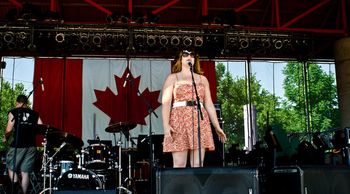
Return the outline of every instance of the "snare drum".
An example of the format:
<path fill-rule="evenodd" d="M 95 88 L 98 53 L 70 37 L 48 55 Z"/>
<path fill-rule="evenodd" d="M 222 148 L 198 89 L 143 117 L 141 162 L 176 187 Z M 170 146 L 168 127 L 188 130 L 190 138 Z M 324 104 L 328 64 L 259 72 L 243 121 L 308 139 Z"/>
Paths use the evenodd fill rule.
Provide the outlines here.
<path fill-rule="evenodd" d="M 73 170 L 69 170 L 66 172 L 61 176 L 59 178 L 56 185 L 56 189 L 59 190 L 97 190 L 102 189 L 102 184 L 100 178 L 96 174 L 89 170 L 85 169 L 71 169 Z"/>
<path fill-rule="evenodd" d="M 87 149 L 87 155 L 88 153 L 86 164 L 86 168 L 95 171 L 107 169 L 109 166 L 109 159 L 110 151 L 108 147 L 106 145 L 102 144 L 91 144 Z"/>

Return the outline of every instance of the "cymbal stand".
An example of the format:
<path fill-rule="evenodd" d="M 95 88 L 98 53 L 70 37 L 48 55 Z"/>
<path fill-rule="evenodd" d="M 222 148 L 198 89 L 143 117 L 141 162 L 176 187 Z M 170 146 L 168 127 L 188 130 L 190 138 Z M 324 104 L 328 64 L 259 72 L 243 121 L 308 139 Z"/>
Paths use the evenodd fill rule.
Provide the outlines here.
<path fill-rule="evenodd" d="M 81 150 L 81 154 L 76 155 L 79 161 L 78 162 L 78 167 L 76 168 L 81 169 L 82 169 L 85 164 L 85 157 L 86 151 L 87 150 L 83 149 Z"/>
<path fill-rule="evenodd" d="M 66 144 L 66 142 L 65 142 L 61 144 L 59 148 L 52 156 L 48 158 L 48 156 L 46 152 L 43 160 L 45 160 L 42 167 L 44 171 L 44 187 L 42 192 L 49 190 L 49 194 L 53 193 L 52 192 L 52 180 L 53 164 L 52 162 L 54 158 Z M 45 182 L 46 176 L 46 172 L 47 166 L 49 163 L 49 188 L 46 188 L 46 180 Z M 44 146 L 44 151 L 46 151 L 46 149 Z M 46 142 L 44 143 L 46 144 Z M 46 146 L 48 145 L 44 145 Z"/>
<path fill-rule="evenodd" d="M 129 194 L 132 194 L 132 192 L 126 188 L 122 186 L 122 151 L 121 147 L 122 143 L 121 137 L 122 139 L 122 133 L 120 133 L 120 138 L 117 145 L 118 145 L 118 185 L 117 190 L 119 190 L 119 192 L 117 193 L 121 194 L 123 189 L 125 191 Z"/>
<path fill-rule="evenodd" d="M 43 190 L 47 189 L 46 188 L 46 176 L 47 170 L 46 166 L 47 156 L 47 139 L 46 137 L 47 131 L 46 131 L 43 141 L 44 142 L 42 144 L 44 148 L 43 152 L 42 165 L 41 170 L 43 170 Z"/>

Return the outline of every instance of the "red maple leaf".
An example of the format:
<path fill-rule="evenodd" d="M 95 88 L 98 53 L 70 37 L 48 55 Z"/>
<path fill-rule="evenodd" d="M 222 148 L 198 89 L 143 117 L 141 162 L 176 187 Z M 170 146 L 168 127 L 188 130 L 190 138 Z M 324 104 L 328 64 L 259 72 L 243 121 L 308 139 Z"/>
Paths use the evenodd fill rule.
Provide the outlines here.
<path fill-rule="evenodd" d="M 98 90 L 94 90 L 97 100 L 97 101 L 93 103 L 96 107 L 102 111 L 110 117 L 110 124 L 118 123 L 123 122 L 134 124 L 139 124 L 146 125 L 145 117 L 150 114 L 149 107 L 154 110 L 162 104 L 158 102 L 160 91 L 156 91 L 150 92 L 147 87 L 142 93 L 138 90 L 141 76 L 134 78 L 128 67 L 124 72 L 122 77 L 114 76 L 118 94 L 116 96 L 108 86 L 104 91 Z M 124 83 L 128 74 L 129 74 L 125 87 L 123 87 Z"/>

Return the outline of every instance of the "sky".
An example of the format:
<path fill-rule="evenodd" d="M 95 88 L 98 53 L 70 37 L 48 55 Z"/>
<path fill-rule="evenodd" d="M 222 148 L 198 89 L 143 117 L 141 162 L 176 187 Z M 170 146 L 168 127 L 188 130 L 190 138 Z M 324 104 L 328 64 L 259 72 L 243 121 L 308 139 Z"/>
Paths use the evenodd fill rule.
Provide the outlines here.
<path fill-rule="evenodd" d="M 29 94 L 33 89 L 33 85 L 34 65 L 34 59 L 32 58 L 25 58 L 11 57 L 7 57 L 2 60 L 6 62 L 6 67 L 3 71 L 3 80 L 9 82 L 14 85 L 13 86 L 17 83 L 22 83 L 24 86 L 26 91 L 26 95 L 30 95 Z M 32 101 L 32 95 L 29 100 Z"/>

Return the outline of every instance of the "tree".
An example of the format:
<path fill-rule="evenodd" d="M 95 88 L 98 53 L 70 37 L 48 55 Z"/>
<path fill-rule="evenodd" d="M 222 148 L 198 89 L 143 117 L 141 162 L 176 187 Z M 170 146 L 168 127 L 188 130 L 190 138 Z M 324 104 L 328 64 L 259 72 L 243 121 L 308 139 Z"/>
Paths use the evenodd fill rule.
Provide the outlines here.
<path fill-rule="evenodd" d="M 244 77 L 239 77 L 233 78 L 230 73 L 225 70 L 225 66 L 221 63 L 216 65 L 217 88 L 217 92 L 219 103 L 221 103 L 223 119 L 225 123 L 224 128 L 228 136 L 227 147 L 229 147 L 233 144 L 239 144 L 241 148 L 244 146 L 244 119 L 243 106 L 248 104 L 247 82 Z M 275 107 L 278 103 L 279 98 L 271 94 L 266 90 L 262 88 L 255 75 L 251 75 L 251 103 L 256 106 L 257 114 L 257 125 L 259 138 L 262 139 L 267 121 L 275 123 L 279 121 L 279 117 L 276 113 Z M 273 115 L 273 117 L 267 118 L 267 115 Z"/>
<path fill-rule="evenodd" d="M 13 108 L 15 107 L 16 97 L 21 94 L 24 94 L 24 84 L 20 83 L 15 84 L 15 86 L 13 90 L 9 82 L 3 82 L 1 90 L 0 99 L 1 100 L 0 105 L 0 125 L 2 130 L 0 130 L 0 137 L 3 137 L 4 133 L 4 131 L 6 128 L 8 117 L 8 111 Z M 5 149 L 5 145 L 1 144 L 0 145 L 0 151 L 2 151 Z"/>
<path fill-rule="evenodd" d="M 325 131 L 331 128 L 340 126 L 338 103 L 337 102 L 337 94 L 334 76 L 334 74 L 328 74 L 322 70 L 319 65 L 312 63 L 307 64 L 307 94 L 305 91 L 305 84 L 303 80 L 303 64 L 296 62 L 289 62 L 286 66 L 283 71 L 285 75 L 284 85 L 285 93 L 287 100 L 283 103 L 284 107 L 288 112 L 290 123 L 285 123 L 283 128 L 293 132 L 306 132 L 307 126 L 306 111 L 306 105 L 305 100 L 307 97 L 309 104 L 308 108 L 310 116 L 310 124 L 311 132 L 316 132 Z M 292 126 L 291 123 L 295 123 Z"/>

